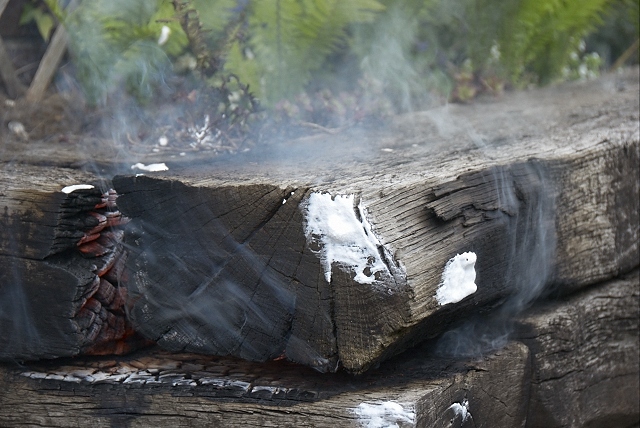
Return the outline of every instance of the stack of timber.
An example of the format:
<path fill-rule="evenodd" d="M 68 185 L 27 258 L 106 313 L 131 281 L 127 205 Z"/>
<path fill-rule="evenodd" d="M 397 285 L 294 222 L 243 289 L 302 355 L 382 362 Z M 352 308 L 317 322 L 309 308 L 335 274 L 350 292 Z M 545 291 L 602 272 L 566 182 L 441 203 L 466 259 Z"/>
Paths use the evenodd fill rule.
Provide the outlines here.
<path fill-rule="evenodd" d="M 84 360 L 72 359 L 15 366 L 0 366 L 0 425 L 8 426 L 82 427 L 90 420 L 95 427 L 125 426 L 130 427 L 166 426 L 179 427 L 240 426 L 253 427 L 461 427 L 526 428 L 589 427 L 596 428 L 637 427 L 640 420 L 640 347 L 638 333 L 639 276 L 637 270 L 621 278 L 593 286 L 573 297 L 540 305 L 519 317 L 516 340 L 482 358 L 457 359 L 435 355 L 429 351 L 432 342 L 384 362 L 378 368 L 356 377 L 343 373 L 325 374 L 283 361 L 252 363 L 231 358 L 186 354 L 172 354 L 152 349 L 138 352 L 127 357 Z"/>
<path fill-rule="evenodd" d="M 46 426 L 70 426 L 91 415 L 98 424 L 205 426 L 209 424 L 277 425 L 522 426 L 638 426 L 638 226 L 640 145 L 638 68 L 598 80 L 515 94 L 470 105 L 445 107 L 398 118 L 390 131 L 356 131 L 270 145 L 232 157 L 195 160 L 175 154 L 133 154 L 125 165 L 115 164 L 103 148 L 63 155 L 52 146 L 34 142 L 28 150 L 8 140 L 0 157 L 3 163 L 0 293 L 0 347 L 2 389 L 0 424 L 11 426 L 23 420 Z M 519 318 L 513 343 L 483 358 L 460 360 L 433 355 L 434 339 L 460 321 L 483 317 L 508 307 L 522 310 L 540 296 L 550 298 Z M 79 250 L 97 225 L 89 224 L 109 194 L 119 196 L 110 209 L 131 220 L 111 226 L 106 253 Z M 148 340 L 158 346 L 129 357 L 25 363 L 30 360 L 86 354 L 122 353 Z M 113 287 L 116 305 L 105 310 L 114 317 L 84 316 L 111 291 L 101 280 Z M 167 162 L 169 171 L 131 174 L 131 163 Z M 64 193 L 61 188 L 85 182 L 95 187 Z M 94 336 L 94 324 L 119 326 Z M 451 286 L 446 278 L 464 277 L 464 287 Z M 63 415 L 53 409 L 62 399 L 68 405 Z M 50 410 L 31 413 L 34 405 Z M 83 205 L 69 215 L 66 207 Z"/>

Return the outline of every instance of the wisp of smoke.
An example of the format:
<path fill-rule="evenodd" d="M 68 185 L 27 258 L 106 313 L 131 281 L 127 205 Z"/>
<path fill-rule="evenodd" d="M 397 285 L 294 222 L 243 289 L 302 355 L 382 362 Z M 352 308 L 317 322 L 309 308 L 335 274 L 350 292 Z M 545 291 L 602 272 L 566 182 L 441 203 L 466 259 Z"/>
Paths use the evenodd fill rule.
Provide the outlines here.
<path fill-rule="evenodd" d="M 493 312 L 482 315 L 475 315 L 466 320 L 460 325 L 444 333 L 436 344 L 436 354 L 458 357 L 478 356 L 502 347 L 506 344 L 513 330 L 515 317 L 528 307 L 545 292 L 547 286 L 552 281 L 556 243 L 554 215 L 555 198 L 553 189 L 542 166 L 529 161 L 525 167 L 529 180 L 525 197 L 517 186 L 498 184 L 498 205 L 518 207 L 517 213 L 509 221 L 506 236 L 509 245 L 508 250 L 509 258 L 503 280 L 510 294 L 506 301 Z M 498 183 L 509 183 L 514 180 L 502 169 L 498 169 L 493 178 Z"/>

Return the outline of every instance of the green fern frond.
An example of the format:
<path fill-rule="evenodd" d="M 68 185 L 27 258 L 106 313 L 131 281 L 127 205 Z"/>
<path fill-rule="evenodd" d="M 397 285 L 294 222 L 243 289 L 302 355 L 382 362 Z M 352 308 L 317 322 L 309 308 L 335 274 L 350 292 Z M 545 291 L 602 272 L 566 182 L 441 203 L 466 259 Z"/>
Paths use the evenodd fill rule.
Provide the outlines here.
<path fill-rule="evenodd" d="M 505 62 L 511 73 L 511 79 L 517 82 L 528 69 L 538 77 L 540 83 L 546 83 L 558 76 L 570 57 L 570 53 L 577 50 L 580 41 L 602 21 L 602 17 L 613 0 L 585 0 L 578 2 L 558 0 L 522 0 L 515 16 L 511 19 L 505 20 L 500 42 Z"/>
<path fill-rule="evenodd" d="M 309 82 L 312 72 L 320 68 L 330 54 L 347 39 L 347 28 L 350 23 L 371 21 L 384 6 L 374 0 L 356 0 L 347 2 L 338 0 L 266 0 L 251 2 L 248 23 L 249 40 L 245 47 L 255 58 L 240 60 L 237 55 L 241 50 L 236 50 L 233 54 L 233 62 L 226 67 L 252 86 L 266 103 L 272 103 L 297 93 Z M 235 64 L 245 66 L 255 60 L 257 67 L 251 67 L 251 76 L 242 69 L 234 69 Z M 256 73 L 261 76 L 260 80 L 256 80 Z"/>

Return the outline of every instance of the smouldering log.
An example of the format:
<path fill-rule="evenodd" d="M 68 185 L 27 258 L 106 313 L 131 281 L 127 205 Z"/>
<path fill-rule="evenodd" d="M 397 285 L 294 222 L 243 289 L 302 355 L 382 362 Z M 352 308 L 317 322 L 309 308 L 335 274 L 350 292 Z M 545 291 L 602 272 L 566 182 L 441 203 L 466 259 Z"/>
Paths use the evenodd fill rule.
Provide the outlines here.
<path fill-rule="evenodd" d="M 122 229 L 128 220 L 117 209 L 117 194 L 114 190 L 100 191 L 101 183 L 63 187 L 73 174 L 63 171 L 61 179 L 42 183 L 39 192 L 32 192 L 32 181 L 18 186 L 13 179 L 0 180 L 0 193 L 6 207 L 4 216 L 0 217 L 0 360 L 28 360 L 84 354 L 124 353 L 146 342 L 135 335 L 125 315 L 126 292 L 119 285 L 119 277 L 126 257 L 122 243 L 123 234 Z M 28 171 L 19 171 L 27 177 L 39 177 L 46 172 L 58 173 L 56 169 L 40 170 L 34 166 Z"/>

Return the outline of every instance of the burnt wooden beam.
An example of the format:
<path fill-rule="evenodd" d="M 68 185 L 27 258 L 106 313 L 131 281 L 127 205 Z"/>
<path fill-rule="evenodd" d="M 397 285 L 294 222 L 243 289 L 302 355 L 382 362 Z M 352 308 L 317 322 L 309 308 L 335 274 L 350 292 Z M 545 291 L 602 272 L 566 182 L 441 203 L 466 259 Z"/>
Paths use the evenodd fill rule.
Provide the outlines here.
<path fill-rule="evenodd" d="M 467 359 L 454 359 L 433 354 L 429 343 L 381 363 L 379 367 L 359 376 L 351 376 L 345 373 L 325 374 L 284 361 L 253 363 L 232 358 L 169 352 L 152 348 L 121 357 L 78 358 L 20 364 L 0 364 L 0 426 L 31 425 L 57 427 L 81 425 L 89 418 L 95 426 L 174 426 L 179 427 L 220 426 L 346 426 L 455 427 L 541 427 L 586 426 L 594 427 L 633 426 L 640 416 L 638 313 L 639 277 L 636 271 L 608 282 L 597 284 L 558 300 L 542 300 L 518 318 L 515 336 L 519 340 L 482 357 Z"/>
<path fill-rule="evenodd" d="M 452 321 L 479 307 L 490 308 L 502 300 L 517 298 L 523 307 L 554 282 L 564 294 L 632 269 L 638 261 L 638 181 L 638 128 L 638 68 L 605 79 L 510 95 L 498 102 L 448 107 L 398 118 L 391 133 L 354 131 L 336 136 L 270 144 L 241 156 L 196 161 L 176 154 L 168 172 L 117 176 L 113 184 L 122 195 L 117 206 L 133 219 L 125 237 L 128 258 L 116 285 L 129 293 L 129 317 L 135 329 L 168 349 L 238 356 L 256 361 L 285 358 L 326 371 L 364 371 L 418 341 L 440 334 Z M 103 165 L 105 175 L 131 170 L 131 164 L 114 165 L 113 150 L 103 145 L 90 145 L 72 153 L 58 144 L 18 144 L 9 137 L 3 158 L 2 195 L 3 212 L 0 245 L 10 270 L 26 270 L 20 258 L 48 263 L 81 248 L 101 250 L 91 231 L 105 222 L 92 215 L 87 197 L 104 197 L 105 193 L 59 192 L 65 185 L 80 183 L 92 176 L 78 171 L 25 165 L 45 162 L 52 165 Z M 475 253 L 475 284 L 465 282 L 464 293 L 442 300 L 441 283 L 450 259 L 466 251 Z M 160 160 L 154 154 L 132 160 Z M 63 287 L 86 289 L 89 283 Z M 72 202 L 83 206 L 69 211 Z"/>
<path fill-rule="evenodd" d="M 529 380 L 529 352 L 524 344 L 513 342 L 498 353 L 480 359 L 466 361 L 429 357 L 423 350 L 409 358 L 400 358 L 363 377 L 352 377 L 345 374 L 322 374 L 284 361 L 258 364 L 233 359 L 189 354 L 139 353 L 125 359 L 94 359 L 90 361 L 71 360 L 50 364 L 31 364 L 21 367 L 0 366 L 0 425 L 11 426 L 21 423 L 53 427 L 81 424 L 90 416 L 94 426 L 146 426 L 151 425 L 184 427 L 191 426 L 303 426 L 326 427 L 390 426 L 411 427 L 434 426 L 463 426 L 524 427 Z M 493 382 L 494 376 L 500 376 L 502 383 Z"/>
<path fill-rule="evenodd" d="M 554 283 L 564 294 L 632 269 L 638 262 L 638 184 L 640 143 L 637 69 L 625 77 L 514 95 L 492 105 L 453 106 L 399 119 L 398 128 L 406 134 L 373 137 L 355 134 L 267 147 L 252 156 L 190 166 L 169 163 L 169 172 L 116 176 L 113 183 L 120 196 L 119 207 L 132 221 L 125 239 L 130 250 L 123 281 L 132 296 L 131 319 L 135 328 L 167 349 L 235 356 L 260 361 L 284 357 L 325 371 L 346 370 L 360 373 L 417 341 L 440 334 L 452 320 L 509 298 L 524 308 Z M 444 274 L 456 254 L 475 253 L 475 279 L 442 292 Z M 460 272 L 472 272 L 460 264 Z M 278 158 L 291 151 L 283 162 Z"/>
<path fill-rule="evenodd" d="M 0 167 L 0 259 L 0 359 L 17 361 L 87 354 L 121 353 L 130 351 L 134 343 L 141 340 L 133 331 L 125 316 L 126 290 L 118 286 L 118 278 L 123 268 L 125 255 L 122 243 L 122 227 L 126 222 L 115 206 L 116 193 L 108 189 L 108 183 L 89 174 L 66 169 L 7 164 Z"/>

